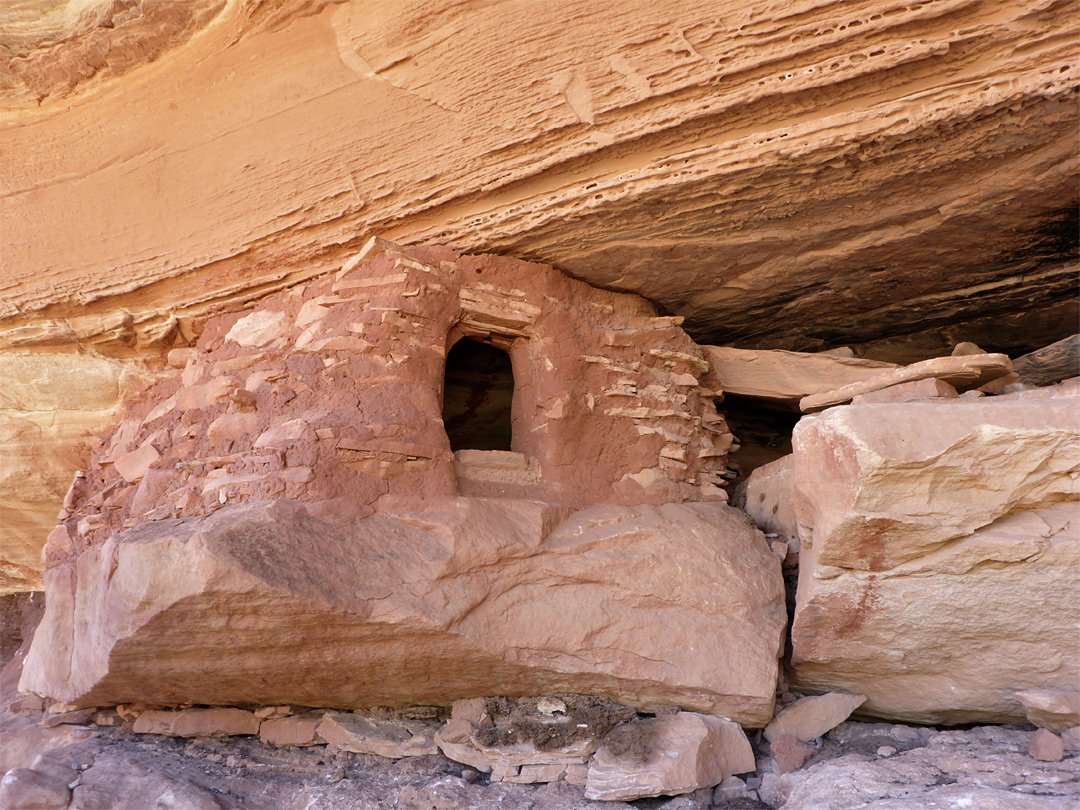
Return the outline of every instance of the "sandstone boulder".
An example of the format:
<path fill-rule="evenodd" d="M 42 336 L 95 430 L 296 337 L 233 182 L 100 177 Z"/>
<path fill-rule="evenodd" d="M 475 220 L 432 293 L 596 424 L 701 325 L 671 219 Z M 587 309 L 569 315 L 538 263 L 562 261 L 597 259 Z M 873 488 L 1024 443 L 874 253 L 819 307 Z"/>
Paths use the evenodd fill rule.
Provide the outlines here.
<path fill-rule="evenodd" d="M 816 418 L 801 420 L 794 433 L 795 506 L 799 521 L 810 529 L 818 564 L 878 572 L 928 553 L 1011 514 L 1031 511 L 1080 498 L 1080 435 L 1080 390 L 1064 388 L 1037 401 L 1007 396 L 975 400 L 935 400 L 835 408 Z"/>
<path fill-rule="evenodd" d="M 1030 689 L 1015 693 L 1014 697 L 1023 707 L 1029 721 L 1035 725 L 1055 732 L 1059 732 L 1080 725 L 1080 692 L 1069 690 Z"/>
<path fill-rule="evenodd" d="M 632 800 L 646 797 L 683 794 L 705 787 L 715 786 L 731 775 L 755 770 L 753 751 L 741 728 L 725 718 L 686 712 L 648 718 L 639 718 L 617 727 L 609 733 L 590 763 L 585 797 L 603 800 Z"/>
<path fill-rule="evenodd" d="M 1072 690 L 1080 664 L 1074 630 L 1080 615 L 1080 587 L 1074 573 L 1080 561 L 1080 518 L 1076 504 L 1080 461 L 1080 412 L 1075 388 L 1063 387 L 974 400 L 947 399 L 836 408 L 798 423 L 794 439 L 796 505 L 802 542 L 797 603 L 792 632 L 793 684 L 810 691 L 840 690 L 867 695 L 862 714 L 929 723 L 1025 722 L 1025 712 L 1012 693 L 1033 689 Z"/>
<path fill-rule="evenodd" d="M 780 537 L 797 551 L 799 546 L 798 524 L 792 494 L 794 483 L 793 457 L 788 455 L 755 469 L 746 481 L 743 507 L 762 531 Z"/>
<path fill-rule="evenodd" d="M 756 350 L 717 346 L 701 346 L 714 374 L 718 376 L 724 391 L 731 394 L 769 400 L 794 406 L 804 397 L 873 378 L 885 370 L 895 368 L 894 364 L 822 353 L 811 353 L 776 350 Z"/>
<path fill-rule="evenodd" d="M 466 498 L 403 499 L 362 521 L 333 523 L 314 518 L 299 504 L 285 501 L 226 506 L 207 518 L 151 522 L 116 536 L 49 572 L 49 601 L 25 666 L 21 688 L 89 706 L 137 700 L 158 704 L 361 706 L 442 703 L 477 695 L 599 692 L 636 707 L 675 706 L 724 714 L 745 725 L 762 727 L 771 716 L 778 653 L 786 620 L 778 560 L 742 513 L 721 504 L 672 504 L 656 507 L 595 507 L 574 513 L 541 502 Z"/>

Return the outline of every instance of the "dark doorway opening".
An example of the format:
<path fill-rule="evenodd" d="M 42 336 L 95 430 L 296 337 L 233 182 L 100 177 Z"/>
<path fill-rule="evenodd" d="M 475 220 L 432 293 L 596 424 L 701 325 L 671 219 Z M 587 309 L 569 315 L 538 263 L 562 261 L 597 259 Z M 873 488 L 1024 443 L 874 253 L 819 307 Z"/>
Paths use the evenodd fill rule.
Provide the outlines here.
<path fill-rule="evenodd" d="M 506 352 L 492 346 L 469 339 L 461 339 L 454 345 L 447 356 L 443 401 L 443 421 L 453 451 L 468 449 L 510 451 L 512 439 L 511 409 L 514 390 L 514 381 L 510 358 Z"/>

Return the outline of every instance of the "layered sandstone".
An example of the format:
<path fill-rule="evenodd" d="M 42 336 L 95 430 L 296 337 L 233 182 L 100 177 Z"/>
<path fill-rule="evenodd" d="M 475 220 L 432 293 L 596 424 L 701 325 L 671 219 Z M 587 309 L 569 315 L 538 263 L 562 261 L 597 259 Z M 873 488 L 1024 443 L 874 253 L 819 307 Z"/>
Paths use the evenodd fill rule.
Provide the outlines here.
<path fill-rule="evenodd" d="M 1075 384 L 975 400 L 946 399 L 844 406 L 801 421 L 794 436 L 794 498 L 802 544 L 797 602 L 792 633 L 792 667 L 796 685 L 810 691 L 841 690 L 868 696 L 859 713 L 920 723 L 1024 722 L 1028 690 L 1074 691 L 1080 665 L 1074 636 L 1080 615 L 1080 589 L 1074 576 L 1080 561 L 1080 401 Z"/>
<path fill-rule="evenodd" d="M 41 549 L 56 520 L 76 471 L 85 470 L 95 437 L 110 432 L 122 416 L 121 400 L 145 386 L 151 378 L 145 369 L 102 358 L 79 354 L 35 354 L 27 355 L 0 355 L 0 533 L 0 592 L 41 588 Z"/>
<path fill-rule="evenodd" d="M 753 347 L 815 348 L 827 343 L 875 343 L 881 356 L 907 361 L 938 354 L 958 332 L 988 349 L 1017 352 L 1058 340 L 1076 327 L 1075 274 L 1077 17 L 1066 0 L 999 2 L 672 2 L 644 10 L 638 3 L 565 0 L 541 8 L 524 0 L 480 5 L 289 0 L 141 4 L 90 0 L 67 4 L 37 0 L 11 16 L 6 29 L 3 191 L 4 272 L 2 347 L 99 346 L 113 353 L 161 353 L 178 340 L 191 341 L 206 316 L 316 275 L 358 247 L 363 234 L 510 254 L 554 264 L 592 283 L 637 292 L 688 318 L 698 338 Z"/>
<path fill-rule="evenodd" d="M 761 726 L 771 717 L 779 649 L 786 623 L 778 559 L 740 513 L 722 503 L 629 507 L 599 506 L 576 512 L 536 501 L 431 497 L 405 499 L 365 520 L 330 522 L 314 518 L 299 503 L 283 501 L 225 507 L 207 518 L 153 521 L 110 538 L 46 573 L 47 609 L 24 668 L 21 688 L 84 706 L 136 700 L 152 704 L 282 705 L 353 707 L 442 703 L 483 695 L 600 693 L 637 707 L 679 706 L 724 715 L 749 726 Z"/>

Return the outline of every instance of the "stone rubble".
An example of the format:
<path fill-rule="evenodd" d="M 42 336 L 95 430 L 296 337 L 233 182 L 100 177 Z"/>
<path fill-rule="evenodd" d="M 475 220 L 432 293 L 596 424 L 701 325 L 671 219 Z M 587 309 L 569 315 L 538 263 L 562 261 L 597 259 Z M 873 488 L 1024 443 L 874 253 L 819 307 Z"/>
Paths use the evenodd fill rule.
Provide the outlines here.
<path fill-rule="evenodd" d="M 679 712 L 650 718 L 636 719 L 617 727 L 607 735 L 589 765 L 585 794 L 587 798 L 606 800 L 632 800 L 655 796 L 688 793 L 704 787 L 714 787 L 730 776 L 751 771 L 755 768 L 753 751 L 741 728 L 736 724 L 723 718 L 686 712 Z"/>

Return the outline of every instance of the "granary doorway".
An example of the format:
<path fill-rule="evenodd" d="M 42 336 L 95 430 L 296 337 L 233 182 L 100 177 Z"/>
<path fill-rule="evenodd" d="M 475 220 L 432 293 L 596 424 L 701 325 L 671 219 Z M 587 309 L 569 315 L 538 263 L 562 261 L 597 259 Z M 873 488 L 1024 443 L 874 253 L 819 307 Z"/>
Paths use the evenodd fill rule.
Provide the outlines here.
<path fill-rule="evenodd" d="M 442 416 L 452 452 L 462 450 L 511 451 L 513 434 L 511 413 L 515 385 L 510 356 L 506 351 L 471 338 L 462 338 L 454 344 L 446 358 Z"/>

